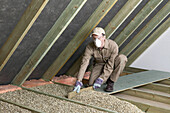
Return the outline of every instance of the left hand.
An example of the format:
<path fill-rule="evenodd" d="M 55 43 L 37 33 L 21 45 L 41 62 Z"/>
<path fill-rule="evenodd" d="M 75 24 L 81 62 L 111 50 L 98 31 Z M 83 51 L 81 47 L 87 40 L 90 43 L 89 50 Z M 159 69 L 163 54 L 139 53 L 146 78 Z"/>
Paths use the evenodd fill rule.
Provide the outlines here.
<path fill-rule="evenodd" d="M 95 81 L 94 85 L 93 83 L 93 88 L 95 89 L 100 88 L 103 82 L 103 79 L 99 78 L 98 77 Z"/>
<path fill-rule="evenodd" d="M 83 83 L 79 81 L 76 81 L 76 83 L 73 91 L 76 91 L 78 94 L 80 91 L 80 89 L 83 85 Z"/>

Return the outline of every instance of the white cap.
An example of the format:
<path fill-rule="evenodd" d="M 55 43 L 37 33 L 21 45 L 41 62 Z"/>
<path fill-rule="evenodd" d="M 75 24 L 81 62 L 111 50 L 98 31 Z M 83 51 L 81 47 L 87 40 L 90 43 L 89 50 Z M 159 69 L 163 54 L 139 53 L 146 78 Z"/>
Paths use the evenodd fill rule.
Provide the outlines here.
<path fill-rule="evenodd" d="M 105 36 L 105 32 L 104 29 L 100 27 L 96 27 L 92 32 L 92 34 L 90 36 L 91 38 L 93 34 L 98 35 L 100 35 L 104 34 Z"/>

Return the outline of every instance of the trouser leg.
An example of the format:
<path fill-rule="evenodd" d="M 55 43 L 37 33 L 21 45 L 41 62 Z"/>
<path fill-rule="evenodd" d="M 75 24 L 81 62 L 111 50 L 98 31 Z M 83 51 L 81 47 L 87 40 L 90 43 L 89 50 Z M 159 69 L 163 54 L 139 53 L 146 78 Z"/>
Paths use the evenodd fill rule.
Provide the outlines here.
<path fill-rule="evenodd" d="M 127 57 L 125 55 L 121 54 L 119 55 L 115 58 L 114 69 L 111 75 L 110 76 L 110 80 L 113 80 L 111 81 L 116 82 L 120 75 L 122 73 L 127 61 Z"/>
<path fill-rule="evenodd" d="M 93 68 L 92 72 L 89 79 L 89 84 L 90 86 L 94 84 L 95 80 L 101 75 L 103 69 L 103 65 L 95 65 Z"/>

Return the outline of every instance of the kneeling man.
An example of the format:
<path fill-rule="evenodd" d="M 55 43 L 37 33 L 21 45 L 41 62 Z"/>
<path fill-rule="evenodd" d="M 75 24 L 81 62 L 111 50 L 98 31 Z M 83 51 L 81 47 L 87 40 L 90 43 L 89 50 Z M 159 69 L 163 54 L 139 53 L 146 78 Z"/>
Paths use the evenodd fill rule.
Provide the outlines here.
<path fill-rule="evenodd" d="M 93 86 L 94 89 L 101 87 L 102 84 L 106 82 L 107 84 L 105 91 L 110 92 L 114 91 L 113 90 L 114 83 L 116 82 L 119 76 L 122 72 L 125 66 L 127 61 L 127 58 L 124 54 L 118 55 L 118 45 L 113 40 L 107 39 L 106 38 L 105 32 L 103 28 L 99 27 L 96 27 L 93 31 L 91 35 L 92 39 L 93 37 L 93 42 L 87 45 L 85 52 L 83 56 L 82 60 L 78 74 L 76 83 L 74 89 L 77 93 L 79 93 L 80 89 L 83 85 L 82 81 L 83 77 L 88 65 L 91 58 L 92 57 L 94 57 L 94 62 L 92 72 L 90 76 L 89 83 L 89 85 Z"/>

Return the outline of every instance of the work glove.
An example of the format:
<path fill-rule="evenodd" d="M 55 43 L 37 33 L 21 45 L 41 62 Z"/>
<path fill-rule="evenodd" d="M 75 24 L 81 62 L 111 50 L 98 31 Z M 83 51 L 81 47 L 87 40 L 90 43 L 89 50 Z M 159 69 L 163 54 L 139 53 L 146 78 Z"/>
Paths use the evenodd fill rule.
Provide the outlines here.
<path fill-rule="evenodd" d="M 78 81 L 77 80 L 73 91 L 76 91 L 78 94 L 80 91 L 80 89 L 83 85 L 83 83 Z"/>
<path fill-rule="evenodd" d="M 93 83 L 93 88 L 95 89 L 100 88 L 103 82 L 103 79 L 99 78 L 98 77 L 95 81 L 94 85 Z"/>

